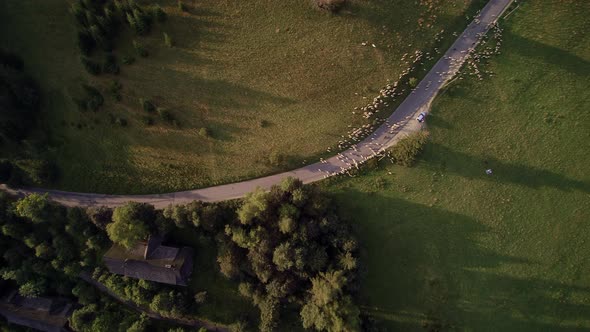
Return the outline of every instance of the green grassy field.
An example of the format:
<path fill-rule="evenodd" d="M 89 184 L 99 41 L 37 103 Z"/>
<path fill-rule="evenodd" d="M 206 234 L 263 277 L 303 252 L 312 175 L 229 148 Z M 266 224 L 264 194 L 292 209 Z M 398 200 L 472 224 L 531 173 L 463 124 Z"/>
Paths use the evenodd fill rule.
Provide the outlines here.
<path fill-rule="evenodd" d="M 580 331 L 590 329 L 590 242 L 588 238 L 590 231 L 590 126 L 588 78 L 590 73 L 590 7 L 585 1 L 526 1 L 501 25 L 505 28 L 502 52 L 484 67 L 496 75 L 480 82 L 471 75 L 455 82 L 435 103 L 428 121 L 431 138 L 417 166 L 412 169 L 387 165 L 356 178 L 336 180 L 325 186 L 333 192 L 343 211 L 354 223 L 364 249 L 365 265 L 362 300 L 364 311 L 381 321 L 389 331 Z M 493 168 L 493 176 L 485 175 L 486 168 Z"/>
<path fill-rule="evenodd" d="M 61 189 L 109 193 L 147 193 L 188 189 L 253 177 L 291 168 L 313 160 L 337 143 L 349 128 L 365 121 L 353 108 L 365 106 L 391 78 L 393 82 L 408 65 L 401 59 L 403 54 L 449 44 L 452 40 L 451 32 L 462 30 L 467 21 L 464 14 L 481 8 L 482 0 L 444 2 L 418 1 L 351 0 L 349 6 L 336 16 L 314 10 L 309 1 L 294 0 L 274 1 L 185 1 L 190 9 L 188 13 L 181 12 L 173 0 L 143 1 L 139 3 L 159 3 L 169 15 L 168 21 L 157 25 L 148 37 L 133 37 L 129 30 L 119 38 L 115 53 L 120 57 L 133 54 L 131 39 L 136 38 L 146 45 L 150 56 L 122 69 L 120 76 L 91 77 L 82 68 L 76 47 L 74 20 L 68 12 L 68 0 L 11 0 L 0 3 L 0 46 L 23 55 L 29 73 L 38 80 L 44 93 L 44 122 L 51 134 L 51 148 L 44 153 L 56 160 L 62 171 L 61 180 L 54 186 Z M 106 105 L 97 113 L 80 113 L 71 98 L 79 96 L 82 83 L 89 82 L 106 90 L 114 78 L 121 82 L 123 101 L 117 102 L 105 91 Z M 140 121 L 145 113 L 140 108 L 138 98 L 152 99 L 158 106 L 169 109 L 182 126 L 178 128 L 158 122 L 149 128 Z M 269 156 L 273 151 L 282 152 L 288 161 L 282 166 L 269 165 Z M 109 123 L 109 114 L 126 119 L 130 125 L 126 128 Z M 168 33 L 177 45 L 168 49 L 163 42 L 163 32 Z M 202 126 L 211 129 L 212 138 L 203 138 L 197 133 Z M 436 41 L 434 36 L 443 29 L 444 40 Z"/>

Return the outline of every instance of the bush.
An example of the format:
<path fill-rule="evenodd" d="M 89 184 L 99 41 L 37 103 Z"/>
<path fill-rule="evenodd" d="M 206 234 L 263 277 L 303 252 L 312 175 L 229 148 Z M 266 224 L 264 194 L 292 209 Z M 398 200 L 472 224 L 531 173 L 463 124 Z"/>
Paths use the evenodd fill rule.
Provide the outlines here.
<path fill-rule="evenodd" d="M 135 40 L 133 40 L 133 46 L 139 56 L 143 57 L 147 57 L 149 54 L 142 43 Z"/>
<path fill-rule="evenodd" d="M 284 166 L 286 157 L 281 153 L 275 150 L 270 153 L 268 159 L 269 164 L 274 167 L 279 167 Z"/>
<path fill-rule="evenodd" d="M 415 88 L 417 86 L 418 82 L 417 78 L 413 77 L 409 78 L 409 79 L 408 83 L 411 88 Z"/>
<path fill-rule="evenodd" d="M 161 108 L 157 108 L 158 116 L 159 114 L 160 118 L 166 122 L 171 123 L 174 121 L 174 118 L 170 111 L 166 110 L 168 109 Z"/>
<path fill-rule="evenodd" d="M 116 124 L 122 127 L 126 127 L 128 123 L 126 119 L 118 117 L 115 121 Z"/>
<path fill-rule="evenodd" d="M 86 94 L 86 100 L 85 98 L 86 105 L 86 109 L 94 111 L 96 111 L 103 105 L 104 101 L 104 99 L 102 95 L 99 90 L 89 85 L 83 84 L 82 86 Z"/>
<path fill-rule="evenodd" d="M 135 62 L 135 58 L 132 56 L 123 56 L 122 59 L 122 63 L 126 65 L 129 65 L 134 63 Z"/>
<path fill-rule="evenodd" d="M 109 87 L 109 91 L 112 95 L 117 101 L 121 101 L 122 99 L 121 93 L 120 92 L 122 88 L 122 86 L 120 82 L 116 80 L 113 80 L 110 85 Z"/>
<path fill-rule="evenodd" d="M 201 127 L 198 132 L 201 137 L 208 138 L 211 136 L 210 130 L 208 128 L 204 127 Z"/>
<path fill-rule="evenodd" d="M 155 20 L 159 22 L 163 22 L 166 21 L 167 17 L 167 15 L 162 9 L 159 5 L 156 5 L 152 7 L 152 16 Z"/>
<path fill-rule="evenodd" d="M 188 12 L 188 7 L 182 0 L 178 0 L 178 7 L 181 11 L 186 12 Z"/>
<path fill-rule="evenodd" d="M 429 135 L 428 131 L 418 131 L 420 132 L 413 133 L 402 139 L 395 145 L 388 150 L 387 154 L 392 162 L 399 165 L 408 167 L 412 166 L 415 162 L 418 155 L 422 150 L 424 145 L 426 142 Z"/>
<path fill-rule="evenodd" d="M 78 31 L 77 40 L 77 44 L 82 54 L 86 55 L 90 55 L 95 48 L 96 47 L 96 43 L 94 39 L 89 33 L 87 30 L 81 30 L 83 31 Z"/>
<path fill-rule="evenodd" d="M 154 125 L 155 122 L 153 118 L 149 116 L 144 116 L 142 119 L 142 121 L 145 125 L 150 126 Z"/>
<path fill-rule="evenodd" d="M 107 54 L 105 58 L 105 62 L 103 64 L 103 72 L 107 73 L 116 74 L 114 75 L 119 74 L 120 68 L 118 64 L 117 63 L 116 57 L 112 54 Z"/>
<path fill-rule="evenodd" d="M 152 113 L 156 111 L 156 107 L 154 105 L 150 100 L 146 100 L 142 98 L 140 98 L 140 103 L 142 107 L 145 112 Z"/>
<path fill-rule="evenodd" d="M 314 0 L 315 4 L 319 9 L 324 10 L 335 13 L 339 11 L 345 5 L 346 1 L 347 0 Z"/>
<path fill-rule="evenodd" d="M 163 34 L 164 38 L 164 42 L 166 46 L 171 48 L 172 47 L 174 46 L 174 42 L 173 41 L 168 34 L 164 32 Z"/>
<path fill-rule="evenodd" d="M 259 125 L 261 128 L 265 128 L 269 126 L 270 126 L 270 125 L 269 121 L 265 120 L 261 120 L 259 123 Z"/>
<path fill-rule="evenodd" d="M 81 57 L 81 61 L 86 71 L 92 75 L 96 75 L 95 76 L 100 74 L 102 70 L 100 65 L 97 63 L 91 60 L 86 57 Z"/>

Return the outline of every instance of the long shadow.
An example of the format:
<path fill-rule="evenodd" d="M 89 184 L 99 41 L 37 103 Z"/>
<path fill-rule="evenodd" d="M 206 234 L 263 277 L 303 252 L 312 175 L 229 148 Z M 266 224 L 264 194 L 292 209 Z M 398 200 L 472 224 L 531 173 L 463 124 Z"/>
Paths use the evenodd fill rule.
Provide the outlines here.
<path fill-rule="evenodd" d="M 534 188 L 549 187 L 564 191 L 578 190 L 586 193 L 590 193 L 590 182 L 577 179 L 573 179 L 558 173 L 551 171 L 523 165 L 508 163 L 491 157 L 470 155 L 462 152 L 456 151 L 437 143 L 431 143 L 426 146 L 425 150 L 435 152 L 439 157 L 435 162 L 424 161 L 425 165 L 434 169 L 450 172 L 471 179 L 481 179 L 489 181 L 508 182 L 527 187 Z M 493 175 L 486 175 L 485 169 L 492 169 Z"/>
<path fill-rule="evenodd" d="M 590 60 L 583 58 L 571 53 L 570 51 L 562 49 L 533 40 L 516 34 L 510 31 L 504 31 L 504 38 L 507 42 L 506 48 L 512 50 L 510 51 L 529 58 L 540 59 L 540 60 L 549 64 L 557 66 L 571 73 L 587 77 L 590 75 Z"/>
<path fill-rule="evenodd" d="M 555 331 L 573 331 L 590 326 L 590 305 L 569 299 L 590 298 L 590 287 L 564 284 L 539 278 L 537 270 L 539 263 L 522 257 L 499 254 L 480 245 L 479 239 L 494 231 L 473 218 L 439 208 L 413 203 L 375 193 L 365 193 L 354 190 L 334 194 L 343 215 L 355 218 L 354 227 L 362 246 L 362 261 L 364 265 L 361 281 L 361 300 L 363 312 L 375 318 L 383 331 Z M 494 267 L 515 267 L 520 271 L 532 270 L 530 277 L 519 278 L 486 272 Z M 575 321 L 585 326 L 573 325 L 569 321 Z M 556 293 L 564 296 L 555 298 Z"/>

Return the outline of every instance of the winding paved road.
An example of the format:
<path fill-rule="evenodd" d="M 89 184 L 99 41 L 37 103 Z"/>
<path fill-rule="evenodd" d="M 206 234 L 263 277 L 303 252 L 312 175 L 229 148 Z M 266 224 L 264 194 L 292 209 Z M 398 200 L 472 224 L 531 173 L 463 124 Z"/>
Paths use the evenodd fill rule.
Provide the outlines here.
<path fill-rule="evenodd" d="M 356 167 L 385 149 L 392 146 L 408 134 L 421 129 L 421 125 L 414 119 L 420 112 L 428 110 L 433 100 L 442 87 L 455 76 L 481 38 L 505 11 L 513 0 L 490 0 L 444 55 L 427 74 L 416 88 L 378 129 L 355 147 L 326 160 L 291 171 L 269 176 L 236 183 L 188 191 L 163 194 L 143 195 L 111 195 L 69 192 L 41 189 L 13 189 L 1 184 L 0 189 L 18 196 L 34 193 L 49 193 L 51 199 L 67 206 L 104 206 L 115 207 L 130 201 L 150 203 L 157 208 L 162 208 L 172 204 L 184 204 L 196 200 L 212 202 L 239 198 L 259 187 L 266 189 L 288 177 L 297 177 L 305 183 L 312 183 L 333 175 L 339 174 Z"/>

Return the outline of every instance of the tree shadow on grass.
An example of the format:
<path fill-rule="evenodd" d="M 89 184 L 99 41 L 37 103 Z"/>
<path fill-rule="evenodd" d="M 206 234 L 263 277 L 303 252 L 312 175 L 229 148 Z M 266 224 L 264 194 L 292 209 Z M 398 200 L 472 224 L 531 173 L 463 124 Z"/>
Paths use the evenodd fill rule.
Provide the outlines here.
<path fill-rule="evenodd" d="M 429 143 L 425 149 L 426 154 L 430 151 L 438 156 L 436 162 L 424 161 L 428 167 L 434 168 L 438 170 L 442 167 L 442 172 L 450 172 L 471 179 L 481 179 L 489 181 L 506 182 L 515 184 L 531 188 L 549 187 L 564 191 L 578 190 L 586 193 L 590 193 L 590 182 L 570 178 L 564 175 L 551 171 L 518 164 L 508 163 L 491 157 L 470 155 L 465 153 L 453 150 L 445 146 L 434 143 Z M 485 169 L 493 169 L 493 175 L 486 175 Z"/>
<path fill-rule="evenodd" d="M 516 34 L 510 31 L 506 31 L 504 34 L 504 38 L 507 42 L 505 47 L 511 51 L 529 58 L 539 59 L 545 63 L 559 67 L 571 73 L 586 77 L 590 76 L 590 61 L 574 54 L 567 50 L 562 49 L 533 40 Z"/>
<path fill-rule="evenodd" d="M 590 288 L 564 284 L 550 280 L 544 280 L 534 275 L 539 263 L 525 258 L 500 254 L 482 246 L 478 240 L 484 236 L 493 236 L 493 230 L 470 217 L 438 208 L 409 202 L 375 193 L 363 193 L 355 190 L 334 194 L 343 216 L 356 216 L 354 227 L 362 247 L 362 262 L 364 266 L 361 281 L 361 300 L 363 312 L 377 319 L 386 331 L 439 331 L 454 330 L 493 331 L 571 331 L 590 326 L 589 313 L 590 306 L 569 300 L 573 298 L 590 298 Z M 514 269 L 521 271 L 531 269 L 531 276 L 520 279 L 507 274 L 503 275 L 487 272 L 494 268 Z"/>

